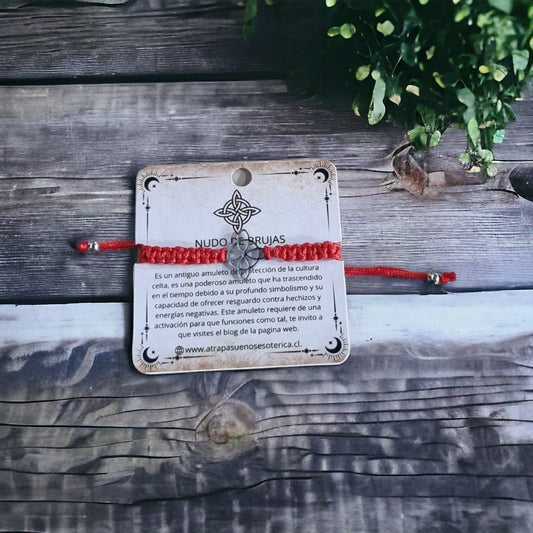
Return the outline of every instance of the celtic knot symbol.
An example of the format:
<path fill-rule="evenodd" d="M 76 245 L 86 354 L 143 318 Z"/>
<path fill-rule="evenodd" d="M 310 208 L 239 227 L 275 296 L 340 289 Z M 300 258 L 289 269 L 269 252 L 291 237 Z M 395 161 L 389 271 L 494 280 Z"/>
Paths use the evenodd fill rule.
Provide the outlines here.
<path fill-rule="evenodd" d="M 224 219 L 227 223 L 233 227 L 235 233 L 239 234 L 244 226 L 251 218 L 253 216 L 261 212 L 259 208 L 252 206 L 247 200 L 243 198 L 238 190 L 235 190 L 230 200 L 226 202 L 224 206 L 214 212 L 215 215 Z"/>

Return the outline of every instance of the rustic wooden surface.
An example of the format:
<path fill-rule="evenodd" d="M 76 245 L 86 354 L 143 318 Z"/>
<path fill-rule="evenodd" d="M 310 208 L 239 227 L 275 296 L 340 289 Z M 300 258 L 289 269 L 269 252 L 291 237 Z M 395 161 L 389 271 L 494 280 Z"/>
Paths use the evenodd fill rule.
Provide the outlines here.
<path fill-rule="evenodd" d="M 533 97 L 529 94 L 516 106 L 518 121 L 509 127 L 507 141 L 496 150 L 500 171 L 496 179 L 484 184 L 462 172 L 456 161 L 464 146 L 464 133 L 451 131 L 421 163 L 428 172 L 444 171 L 449 187 L 429 187 L 421 198 L 408 193 L 392 171 L 392 155 L 406 142 L 402 132 L 391 126 L 368 127 L 348 110 L 290 94 L 282 81 L 284 47 L 298 44 L 298 34 L 277 32 L 274 17 L 267 15 L 256 40 L 248 44 L 240 38 L 241 14 L 238 2 L 136 0 L 105 6 L 76 1 L 36 5 L 20 0 L 0 5 L 0 68 L 0 285 L 0 439 L 0 531 L 56 532 L 81 531 L 272 531 L 412 532 L 529 531 L 533 530 L 531 377 L 533 285 L 533 204 L 515 193 L 508 177 L 513 168 L 533 165 Z M 353 349 L 348 363 L 339 367 L 145 377 L 132 368 L 129 351 L 132 256 L 79 256 L 70 245 L 79 238 L 130 238 L 133 234 L 134 175 L 150 164 L 247 159 L 283 159 L 292 157 L 327 157 L 339 170 L 345 259 L 352 264 L 458 271 L 459 280 L 445 291 L 408 281 L 355 279 L 349 281 Z"/>
<path fill-rule="evenodd" d="M 3 306 L 1 318 L 11 324 L 0 353 L 0 397 L 3 451 L 0 502 L 3 531 L 63 531 L 75 525 L 78 531 L 119 530 L 136 523 L 137 530 L 209 531 L 221 526 L 227 531 L 529 531 L 533 526 L 530 453 L 533 347 L 528 318 L 533 290 L 427 296 L 349 296 L 352 355 L 343 366 L 326 368 L 195 374 L 147 378 L 132 369 L 128 347 L 130 306 L 126 304 L 76 304 L 53 306 Z"/>

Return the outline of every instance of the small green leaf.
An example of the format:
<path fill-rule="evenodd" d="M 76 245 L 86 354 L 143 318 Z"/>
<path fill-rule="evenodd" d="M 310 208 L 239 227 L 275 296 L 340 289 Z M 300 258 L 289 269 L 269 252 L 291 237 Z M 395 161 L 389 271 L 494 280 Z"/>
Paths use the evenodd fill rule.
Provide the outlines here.
<path fill-rule="evenodd" d="M 526 71 L 528 64 L 530 55 L 528 50 L 516 50 L 512 52 L 513 66 L 514 72 L 516 73 L 521 70 L 522 71 Z"/>
<path fill-rule="evenodd" d="M 375 12 L 375 16 L 376 18 L 380 16 L 382 14 L 386 12 L 386 9 L 384 8 L 377 8 Z"/>
<path fill-rule="evenodd" d="M 430 0 L 419 0 L 420 5 L 427 5 L 429 1 Z"/>
<path fill-rule="evenodd" d="M 376 79 L 372 95 L 372 98 L 368 114 L 368 121 L 370 125 L 374 125 L 378 123 L 382 119 L 385 114 L 386 110 L 385 106 L 383 102 L 385 96 L 386 88 L 386 83 L 380 78 Z"/>
<path fill-rule="evenodd" d="M 356 96 L 353 100 L 352 103 L 352 108 L 355 115 L 359 117 L 360 115 L 361 117 L 359 106 L 359 97 Z"/>
<path fill-rule="evenodd" d="M 487 165 L 491 164 L 494 158 L 494 155 L 492 151 L 488 149 L 482 149 L 478 151 L 478 156 L 480 161 L 483 165 Z"/>
<path fill-rule="evenodd" d="M 339 35 L 340 33 L 340 28 L 336 26 L 335 26 L 328 28 L 327 35 L 330 37 L 334 37 Z"/>
<path fill-rule="evenodd" d="M 412 129 L 407 132 L 409 142 L 414 145 L 418 148 L 427 148 L 427 134 L 424 126 L 420 125 L 421 124 L 416 124 Z"/>
<path fill-rule="evenodd" d="M 254 23 L 257 13 L 257 0 L 246 0 L 244 14 L 244 22 L 242 30 L 242 34 L 245 39 L 251 39 L 255 32 L 255 28 Z"/>
<path fill-rule="evenodd" d="M 257 14 L 257 0 L 246 0 L 245 6 L 244 17 L 244 21 L 245 23 L 249 23 L 254 20 Z"/>
<path fill-rule="evenodd" d="M 336 5 L 337 0 L 326 0 L 326 5 L 328 8 L 332 7 Z"/>
<path fill-rule="evenodd" d="M 430 138 L 429 145 L 431 147 L 435 147 L 439 144 L 441 137 L 442 133 L 438 130 L 432 134 Z"/>
<path fill-rule="evenodd" d="M 463 114 L 463 118 L 464 124 L 468 124 L 469 121 L 476 116 L 475 109 L 475 107 L 473 106 L 468 108 L 467 108 L 465 112 Z"/>
<path fill-rule="evenodd" d="M 498 144 L 503 142 L 505 138 L 505 130 L 503 129 L 498 129 L 494 134 L 493 138 L 493 142 Z"/>
<path fill-rule="evenodd" d="M 389 97 L 389 100 L 393 103 L 397 105 L 400 105 L 401 101 L 401 96 L 398 94 L 394 94 Z"/>
<path fill-rule="evenodd" d="M 513 0 L 488 0 L 488 4 L 495 8 L 508 14 L 510 14 L 512 10 L 513 6 Z"/>
<path fill-rule="evenodd" d="M 507 76 L 508 72 L 507 68 L 505 66 L 501 65 L 494 65 L 493 68 L 492 73 L 493 77 L 496 81 L 500 82 Z"/>
<path fill-rule="evenodd" d="M 466 5 L 465 5 L 458 10 L 455 15 L 454 20 L 457 23 L 459 23 L 470 15 L 470 7 Z"/>
<path fill-rule="evenodd" d="M 433 74 L 432 74 L 435 81 L 441 88 L 445 88 L 446 87 L 442 79 L 440 74 L 437 72 L 433 72 Z"/>
<path fill-rule="evenodd" d="M 490 24 L 492 15 L 491 11 L 487 13 L 480 13 L 478 16 L 476 23 L 478 27 L 482 28 L 487 25 Z"/>
<path fill-rule="evenodd" d="M 370 65 L 361 65 L 357 70 L 355 76 L 358 81 L 362 81 L 368 77 L 370 73 Z"/>
<path fill-rule="evenodd" d="M 457 90 L 457 97 L 459 101 L 468 107 L 474 106 L 475 102 L 475 96 L 473 92 L 469 89 L 467 88 L 462 88 Z"/>
<path fill-rule="evenodd" d="M 349 23 L 344 23 L 340 28 L 340 34 L 343 38 L 348 39 L 352 37 L 356 32 L 356 28 L 353 24 Z"/>
<path fill-rule="evenodd" d="M 433 45 L 425 52 L 427 60 L 429 60 L 434 56 L 435 50 L 435 46 Z"/>
<path fill-rule="evenodd" d="M 406 91 L 411 93 L 417 96 L 420 96 L 420 89 L 418 86 L 411 84 L 410 84 L 406 86 Z"/>
<path fill-rule="evenodd" d="M 490 73 L 491 70 L 490 69 L 488 66 L 483 64 L 484 65 L 480 65 L 478 69 L 481 74 L 486 74 Z"/>
<path fill-rule="evenodd" d="M 471 161 L 471 157 L 469 153 L 464 153 L 459 157 L 459 161 L 465 165 L 470 163 Z"/>
<path fill-rule="evenodd" d="M 475 117 L 472 117 L 468 122 L 467 127 L 468 135 L 471 141 L 474 146 L 479 142 L 480 138 L 480 132 L 479 128 L 478 123 Z"/>
<path fill-rule="evenodd" d="M 492 164 L 490 164 L 487 168 L 486 170 L 488 177 L 494 177 L 497 173 L 497 169 L 496 165 Z"/>
<path fill-rule="evenodd" d="M 393 24 L 390 20 L 386 20 L 386 21 L 377 24 L 376 29 L 386 37 L 387 36 L 393 33 L 395 28 Z"/>

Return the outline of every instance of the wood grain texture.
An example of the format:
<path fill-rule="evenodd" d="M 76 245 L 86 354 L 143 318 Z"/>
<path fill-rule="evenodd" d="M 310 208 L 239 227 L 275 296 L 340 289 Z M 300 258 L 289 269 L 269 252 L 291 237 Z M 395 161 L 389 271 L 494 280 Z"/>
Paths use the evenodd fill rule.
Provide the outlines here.
<path fill-rule="evenodd" d="M 0 78 L 23 82 L 38 79 L 111 78 L 184 77 L 233 77 L 245 71 L 249 76 L 284 70 L 283 50 L 292 46 L 298 39 L 289 32 L 283 34 L 274 22 L 272 12 L 263 12 L 257 38 L 251 41 L 243 40 L 242 32 L 244 10 L 242 3 L 235 0 L 212 1 L 204 0 L 182 0 L 170 2 L 139 0 L 112 6 L 86 6 L 74 3 L 59 2 L 42 5 L 35 3 L 7 11 L 0 11 L 0 31 L 3 45 L 0 50 Z"/>
<path fill-rule="evenodd" d="M 350 297 L 352 355 L 343 366 L 145 377 L 132 369 L 127 344 L 128 306 L 117 304 L 85 304 L 28 308 L 0 307 L 2 319 L 11 318 L 14 344 L 0 349 L 0 410 L 2 455 L 0 469 L 0 527 L 5 531 L 82 531 L 130 529 L 134 531 L 156 530 L 209 531 L 221 524 L 229 531 L 449 531 L 529 531 L 533 525 L 531 446 L 532 356 L 533 338 L 529 320 L 514 320 L 531 304 L 532 292 L 515 292 L 437 296 Z M 36 337 L 41 327 L 49 341 L 23 344 L 31 314 Z M 83 322 L 93 316 L 92 333 L 83 334 Z M 427 332 L 428 317 L 434 316 L 437 328 Z M 489 307 L 499 311 L 481 317 L 478 313 Z M 464 327 L 464 316 L 471 316 L 471 327 Z M 109 337 L 122 327 L 124 332 L 117 338 Z M 456 331 L 454 344 L 449 342 L 450 331 Z M 437 324 L 446 317 L 448 328 Z"/>
<path fill-rule="evenodd" d="M 332 159 L 340 169 L 391 171 L 391 153 L 405 142 L 405 135 L 397 128 L 384 124 L 372 127 L 344 107 L 329 107 L 314 100 L 302 98 L 288 92 L 283 81 L 242 81 L 237 82 L 112 84 L 23 87 L 0 87 L 0 138 L 1 154 L 0 177 L 35 177 L 124 178 L 151 164 L 252 159 L 285 159 L 293 157 L 322 157 Z M 520 118 L 508 128 L 506 142 L 497 148 L 497 155 L 502 162 L 500 170 L 509 170 L 519 162 L 533 162 L 533 136 L 530 125 L 533 108 L 533 96 L 528 95 L 528 99 L 517 103 Z M 460 169 L 457 159 L 464 149 L 459 139 L 465 132 L 452 131 L 444 135 L 441 147 L 429 153 L 424 164 L 428 171 Z"/>
<path fill-rule="evenodd" d="M 301 156 L 328 157 L 346 166 L 359 167 L 370 164 L 383 165 L 384 157 L 404 138 L 401 132 L 389 126 L 371 127 L 355 119 L 351 110 L 329 109 L 315 102 L 289 94 L 283 82 L 276 81 L 235 82 L 81 85 L 30 87 L 0 87 L 0 142 L 2 158 L 0 177 L 75 177 L 92 178 L 129 176 L 148 165 L 194 161 L 221 161 L 251 159 L 282 159 Z"/>

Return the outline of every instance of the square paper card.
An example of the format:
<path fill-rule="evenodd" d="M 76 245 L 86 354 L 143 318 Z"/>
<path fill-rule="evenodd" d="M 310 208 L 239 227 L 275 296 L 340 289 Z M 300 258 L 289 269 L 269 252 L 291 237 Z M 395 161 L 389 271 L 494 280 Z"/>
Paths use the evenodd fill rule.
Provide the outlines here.
<path fill-rule="evenodd" d="M 140 253 L 134 272 L 134 307 L 133 360 L 137 369 L 146 374 L 271 367 L 336 364 L 343 362 L 349 355 L 344 267 L 340 257 L 341 236 L 336 168 L 327 160 L 296 160 L 290 161 L 192 164 L 148 167 L 137 175 L 136 216 L 136 242 L 149 251 Z M 174 264 L 185 260 L 194 264 Z"/>

